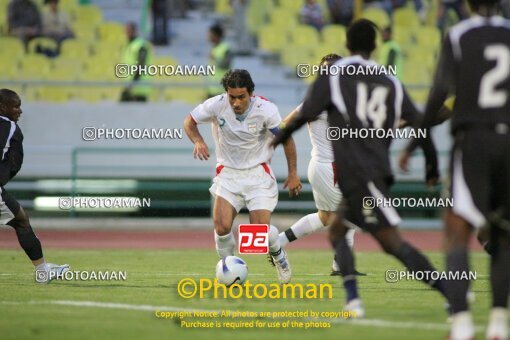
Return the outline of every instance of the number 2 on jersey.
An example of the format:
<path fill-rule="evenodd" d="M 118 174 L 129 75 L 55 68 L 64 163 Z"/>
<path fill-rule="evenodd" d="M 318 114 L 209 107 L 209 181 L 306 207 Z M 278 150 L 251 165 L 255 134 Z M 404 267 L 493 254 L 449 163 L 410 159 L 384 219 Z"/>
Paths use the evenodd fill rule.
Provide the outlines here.
<path fill-rule="evenodd" d="M 356 114 L 364 126 L 369 126 L 368 118 L 372 123 L 372 127 L 378 129 L 382 127 L 387 117 L 387 112 L 386 101 L 388 93 L 388 89 L 381 86 L 375 87 L 371 92 L 369 98 L 368 86 L 364 83 L 358 83 L 357 88 L 357 93 Z"/>
<path fill-rule="evenodd" d="M 496 65 L 486 73 L 481 80 L 478 101 L 479 107 L 484 109 L 491 108 L 496 108 L 504 106 L 508 98 L 508 92 L 504 89 L 497 90 L 496 87 L 508 78 L 510 74 L 510 51 L 507 46 L 500 44 L 488 45 L 484 50 L 484 56 L 487 61 L 496 61 Z"/>

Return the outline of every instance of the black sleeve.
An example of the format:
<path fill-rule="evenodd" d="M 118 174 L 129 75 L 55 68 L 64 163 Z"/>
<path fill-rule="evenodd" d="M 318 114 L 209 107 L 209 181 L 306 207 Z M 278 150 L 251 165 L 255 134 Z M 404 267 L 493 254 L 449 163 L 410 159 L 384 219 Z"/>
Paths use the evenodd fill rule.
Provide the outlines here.
<path fill-rule="evenodd" d="M 319 114 L 328 109 L 331 103 L 330 87 L 329 82 L 329 76 L 325 74 L 318 77 L 318 78 L 309 88 L 301 109 L 294 119 L 290 122 L 287 125 L 275 139 L 272 144 L 277 145 L 283 143 L 290 137 L 293 132 L 297 130 L 306 123 L 315 119 Z"/>
<path fill-rule="evenodd" d="M 218 60 L 218 66 L 221 68 L 225 69 L 229 69 L 232 61 L 232 54 L 230 50 L 229 48 L 226 53 L 223 59 Z"/>
<path fill-rule="evenodd" d="M 11 178 L 11 163 L 9 158 L 7 155 L 3 155 L 4 157 L 0 161 L 0 185 L 2 186 L 6 185 Z M 2 121 L 0 124 L 0 150 L 4 150 L 6 146 L 9 136 L 11 127 L 10 123 L 6 121 Z M 1 153 L 0 157 L 2 157 Z"/>

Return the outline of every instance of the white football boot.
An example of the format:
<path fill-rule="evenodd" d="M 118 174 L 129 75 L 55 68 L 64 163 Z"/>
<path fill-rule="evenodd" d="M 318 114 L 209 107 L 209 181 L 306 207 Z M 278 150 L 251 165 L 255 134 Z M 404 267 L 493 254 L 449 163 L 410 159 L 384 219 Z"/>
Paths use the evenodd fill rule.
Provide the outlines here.
<path fill-rule="evenodd" d="M 508 339 L 508 331 L 507 320 L 508 318 L 507 313 L 507 309 L 499 307 L 500 308 L 492 308 L 490 313 L 489 320 L 489 324 L 486 333 L 486 340 L 503 340 Z"/>
<path fill-rule="evenodd" d="M 349 312 L 351 316 L 349 317 L 355 319 L 359 318 L 363 318 L 365 316 L 365 312 L 363 303 L 362 303 L 361 299 L 357 298 L 349 301 L 345 306 L 343 311 L 345 312 Z"/>
<path fill-rule="evenodd" d="M 47 284 L 53 280 L 63 276 L 71 267 L 67 264 L 62 265 L 58 265 L 51 263 L 45 263 L 43 267 L 39 267 L 35 270 L 36 280 L 37 283 L 42 283 Z"/>
<path fill-rule="evenodd" d="M 452 322 L 450 332 L 448 339 L 453 340 L 468 340 L 475 339 L 475 330 L 470 311 L 463 311 L 465 312 L 460 312 L 452 315 Z"/>
<path fill-rule="evenodd" d="M 271 256 L 272 261 L 275 266 L 278 276 L 279 281 L 283 284 L 288 283 L 290 282 L 291 278 L 291 273 L 292 275 L 290 264 L 288 260 L 287 254 L 283 248 L 281 248 L 283 255 L 278 261 L 275 257 Z"/>

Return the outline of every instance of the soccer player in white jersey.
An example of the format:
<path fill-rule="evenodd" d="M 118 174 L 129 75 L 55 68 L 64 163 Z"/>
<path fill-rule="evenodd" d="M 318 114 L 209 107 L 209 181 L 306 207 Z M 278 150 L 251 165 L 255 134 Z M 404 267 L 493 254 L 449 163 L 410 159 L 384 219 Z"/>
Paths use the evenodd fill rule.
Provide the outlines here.
<path fill-rule="evenodd" d="M 329 126 L 326 113 L 321 113 L 317 119 L 308 123 L 308 129 L 312 146 L 311 158 L 308 168 L 308 178 L 311 185 L 314 199 L 318 212 L 304 216 L 288 229 L 279 235 L 280 244 L 284 247 L 289 243 L 313 233 L 324 228 L 329 225 L 331 218 L 336 211 L 341 200 L 342 195 L 338 187 L 334 163 L 334 156 L 331 141 L 327 139 L 327 130 Z M 328 54 L 322 58 L 320 65 L 327 65 L 333 63 L 342 57 L 336 54 Z M 346 240 L 352 249 L 354 241 L 355 226 L 346 234 Z M 301 110 L 301 104 L 297 108 L 284 118 L 284 123 L 291 120 Z M 336 260 L 333 260 L 331 276 L 340 275 L 340 269 Z M 357 272 L 358 276 L 364 274 Z"/>
<path fill-rule="evenodd" d="M 210 157 L 208 147 L 197 128 L 197 124 L 206 123 L 212 124 L 217 156 L 216 176 L 209 191 L 214 197 L 213 215 L 216 247 L 220 259 L 233 254 L 236 246 L 234 237 L 231 231 L 235 216 L 245 205 L 249 211 L 250 224 L 270 224 L 270 218 L 278 199 L 278 188 L 270 163 L 274 150 L 268 146 L 280 130 L 281 118 L 276 105 L 261 97 L 253 96 L 254 84 L 247 70 L 231 70 L 222 78 L 222 84 L 226 92 L 211 98 L 196 107 L 185 120 L 184 127 L 189 138 L 194 144 L 194 157 L 204 161 Z M 280 283 L 289 283 L 291 276 L 291 269 L 285 252 L 279 243 L 278 230 L 274 226 L 270 226 L 269 235 L 269 251 L 275 264 Z M 289 188 L 291 196 L 299 194 L 301 186 L 296 167 L 296 152 L 294 142 L 291 141 L 283 146 L 288 164 L 288 177 L 283 186 Z"/>

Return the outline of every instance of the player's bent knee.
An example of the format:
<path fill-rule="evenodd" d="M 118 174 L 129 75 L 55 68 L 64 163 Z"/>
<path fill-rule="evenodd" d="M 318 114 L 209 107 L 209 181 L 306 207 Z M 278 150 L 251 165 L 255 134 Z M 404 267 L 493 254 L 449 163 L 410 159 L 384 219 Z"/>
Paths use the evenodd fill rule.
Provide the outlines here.
<path fill-rule="evenodd" d="M 320 219 L 322 224 L 325 226 L 329 225 L 331 221 L 331 219 L 334 215 L 334 213 L 329 211 L 320 210 L 318 211 L 319 219 Z"/>

